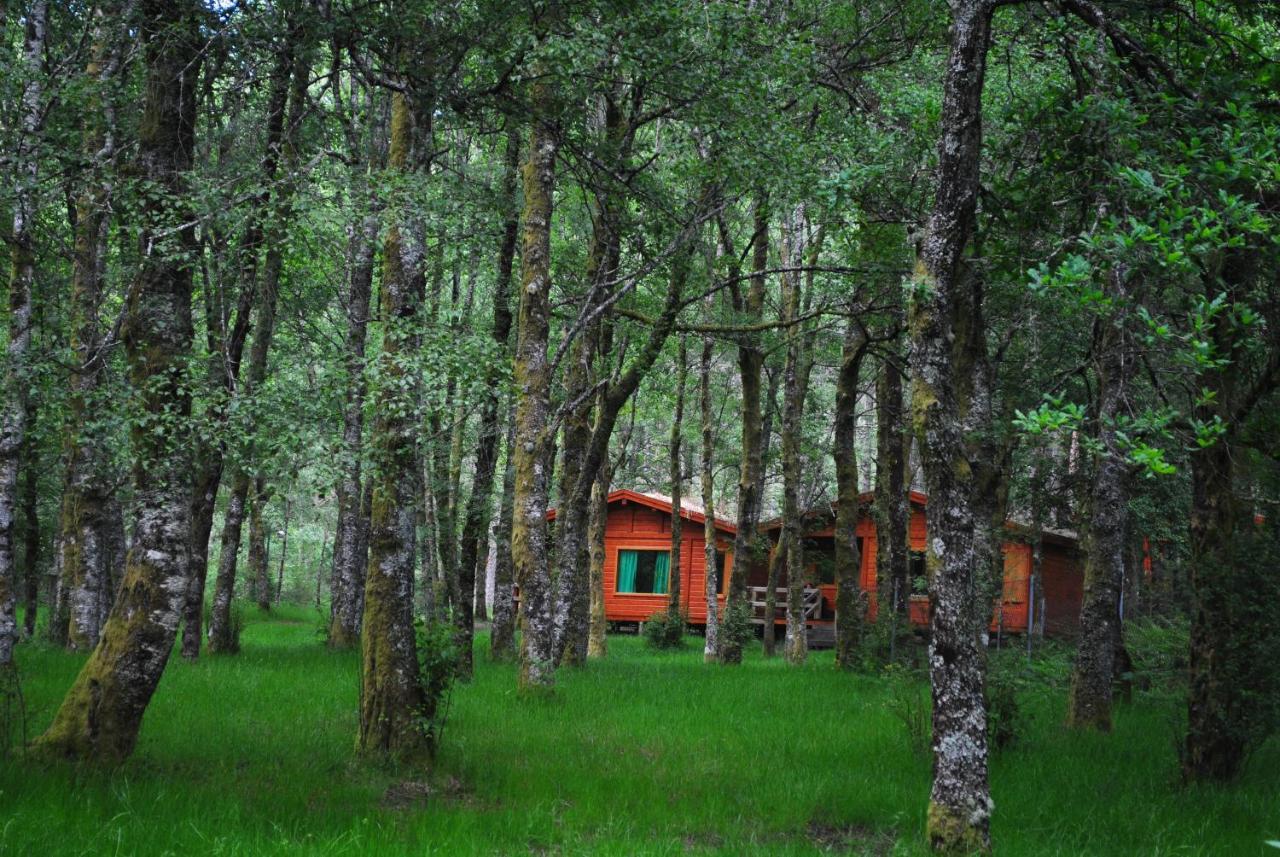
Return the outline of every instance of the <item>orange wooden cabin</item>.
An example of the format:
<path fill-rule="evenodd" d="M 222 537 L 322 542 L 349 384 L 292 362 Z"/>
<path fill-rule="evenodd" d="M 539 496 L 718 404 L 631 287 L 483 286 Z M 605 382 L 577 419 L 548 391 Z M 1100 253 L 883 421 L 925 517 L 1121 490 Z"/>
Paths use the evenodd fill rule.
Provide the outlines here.
<path fill-rule="evenodd" d="M 669 497 L 622 489 L 609 493 L 605 535 L 604 586 L 606 618 L 614 622 L 643 622 L 668 606 L 672 502 Z M 1041 583 L 1035 595 L 1034 621 L 1049 635 L 1071 634 L 1077 627 L 1082 596 L 1082 568 L 1074 540 L 1064 535 L 1043 533 Z M 833 576 L 834 514 L 807 515 L 809 523 L 805 536 L 807 624 L 816 629 L 834 623 L 835 587 Z M 1011 539 L 1005 543 L 1005 582 L 1002 603 L 993 611 L 992 630 L 1025 632 L 1030 615 L 1032 548 L 1016 525 L 1010 524 Z M 681 606 L 693 626 L 706 624 L 704 515 L 701 509 L 686 501 L 682 505 Z M 868 594 L 873 619 L 876 607 L 876 529 L 869 512 L 871 496 L 865 494 L 856 533 L 861 549 L 860 585 Z M 909 531 L 913 577 L 923 576 L 925 537 L 924 494 L 911 492 Z M 723 609 L 728 576 L 734 573 L 732 549 L 736 526 L 716 519 L 719 605 Z M 767 568 L 762 564 L 748 570 L 747 584 L 757 622 L 761 621 L 767 584 Z M 923 627 L 928 621 L 927 595 L 911 596 L 911 619 Z M 760 529 L 776 545 L 781 522 L 771 520 Z M 779 593 L 777 623 L 785 623 L 785 593 Z M 785 587 L 785 572 L 779 584 Z M 555 509 L 547 516 L 554 521 Z"/>
<path fill-rule="evenodd" d="M 642 622 L 668 607 L 672 498 L 622 489 L 609 493 L 605 535 L 604 584 L 606 616 L 609 621 Z M 706 621 L 704 515 L 701 509 L 684 501 L 681 511 L 683 521 L 681 559 L 681 606 L 690 624 L 704 625 Z M 718 576 L 720 609 L 724 606 L 725 581 L 732 572 L 732 550 L 736 526 L 716 519 L 718 561 L 722 568 Z M 667 568 L 666 578 L 662 574 L 664 561 Z M 553 521 L 556 513 L 553 509 L 548 516 Z"/>
<path fill-rule="evenodd" d="M 993 610 L 991 630 L 1017 633 L 1026 632 L 1030 619 L 1048 635 L 1072 635 L 1078 626 L 1083 588 L 1082 565 L 1074 539 L 1063 534 L 1043 532 L 1040 582 L 1036 593 L 1031 592 L 1033 552 L 1027 529 L 1011 522 L 1006 525 L 1010 536 L 1004 545 L 1004 582 L 1002 600 Z M 833 622 L 836 591 L 834 576 L 834 510 L 806 515 L 805 550 L 806 579 L 818 595 L 807 600 L 812 610 L 810 624 L 819 626 Z M 870 617 L 874 619 L 877 611 L 877 548 L 876 525 L 870 513 L 872 494 L 860 496 L 860 511 L 856 532 L 861 558 L 859 583 L 868 596 Z M 925 494 L 911 491 L 908 533 L 911 580 L 923 578 L 926 541 Z M 928 596 L 914 593 L 909 596 L 910 620 L 918 627 L 928 626 Z M 751 569 L 748 585 L 754 597 L 767 591 L 767 566 L 763 564 Z M 781 532 L 781 520 L 772 520 L 761 527 L 774 548 Z M 780 586 L 786 586 L 785 571 L 781 572 Z M 781 604 L 786 596 L 779 592 L 778 600 Z"/>

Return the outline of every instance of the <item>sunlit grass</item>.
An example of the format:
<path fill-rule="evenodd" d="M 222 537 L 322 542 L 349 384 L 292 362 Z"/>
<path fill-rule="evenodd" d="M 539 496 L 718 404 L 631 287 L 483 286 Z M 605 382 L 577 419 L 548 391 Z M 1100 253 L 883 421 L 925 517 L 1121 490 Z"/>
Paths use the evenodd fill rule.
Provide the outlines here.
<path fill-rule="evenodd" d="M 703 666 L 700 645 L 676 654 L 652 654 L 635 638 L 611 638 L 608 660 L 563 673 L 554 699 L 517 698 L 514 667 L 478 660 L 475 683 L 457 688 L 435 771 L 385 769 L 354 759 L 358 655 L 325 650 L 312 611 L 285 608 L 266 620 L 249 609 L 241 655 L 186 663 L 174 657 L 148 712 L 136 755 L 124 768 L 111 773 L 12 761 L 0 765 L 0 852 L 8 854 L 481 854 L 508 853 L 686 854 L 920 853 L 930 762 L 910 749 L 886 680 L 838 673 L 824 652 L 799 671 L 753 655 L 740 670 Z M 1229 789 L 1184 789 L 1178 784 L 1169 709 L 1143 700 L 1119 710 L 1113 736 L 1073 736 L 1060 729 L 1062 698 L 1053 694 L 1028 697 L 1029 734 L 993 760 L 994 836 L 999 854 L 1265 854 L 1263 840 L 1280 835 L 1280 753 L 1274 744 L 1254 758 L 1242 782 Z M 24 645 L 19 655 L 33 731 L 46 724 L 82 659 L 46 647 Z"/>

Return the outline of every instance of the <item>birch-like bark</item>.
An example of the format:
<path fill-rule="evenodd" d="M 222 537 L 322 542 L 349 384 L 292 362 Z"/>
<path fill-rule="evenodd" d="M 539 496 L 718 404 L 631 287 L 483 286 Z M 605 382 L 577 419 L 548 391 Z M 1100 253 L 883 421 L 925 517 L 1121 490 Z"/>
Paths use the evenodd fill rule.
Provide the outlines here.
<path fill-rule="evenodd" d="M 44 110 L 43 61 L 48 21 L 48 4 L 42 0 L 33 4 L 27 16 L 22 55 L 21 126 L 14 154 L 14 181 L 8 333 L 0 418 L 0 667 L 10 666 L 17 635 L 16 517 L 18 494 L 18 472 L 28 424 L 28 365 L 33 317 L 33 290 L 36 262 L 33 230 L 37 204 L 40 135 Z"/>
<path fill-rule="evenodd" d="M 475 593 L 475 614 L 467 603 L 455 616 L 462 655 L 458 673 L 464 680 L 469 679 L 473 670 L 474 617 L 484 613 L 484 567 L 479 564 L 486 551 L 492 508 L 492 491 L 502 429 L 500 383 L 502 373 L 496 362 L 489 370 L 489 390 L 482 405 L 474 477 L 463 529 L 460 566 L 460 588 L 464 594 Z M 513 318 L 510 307 L 510 288 L 518 231 L 517 187 L 520 151 L 520 130 L 512 129 L 508 134 L 504 163 L 503 198 L 505 205 L 502 239 L 499 247 L 495 285 L 492 334 L 495 351 L 504 361 L 509 351 L 509 341 Z"/>
<path fill-rule="evenodd" d="M 713 353 L 713 342 L 709 335 L 703 335 L 699 369 L 699 385 L 701 444 L 701 496 L 704 513 L 704 543 L 706 620 L 704 650 L 704 662 L 711 663 L 719 659 L 719 621 L 717 555 L 716 543 L 718 534 L 715 525 L 714 488 L 714 432 L 710 382 Z"/>
<path fill-rule="evenodd" d="M 427 703 L 420 680 L 413 620 L 413 594 L 416 563 L 416 530 L 419 495 L 416 406 L 420 402 L 413 372 L 405 362 L 416 353 L 421 338 L 414 326 L 424 300 L 423 247 L 415 231 L 404 224 L 411 215 L 402 199 L 388 208 L 381 291 L 381 315 L 384 325 L 379 376 L 384 380 L 377 392 L 376 418 L 370 438 L 373 494 L 361 637 L 362 658 L 358 749 L 365 753 L 408 757 L 432 749 L 431 736 L 421 727 Z M 414 111 L 430 111 L 427 105 L 411 105 L 409 94 L 398 92 L 393 95 L 388 169 L 403 174 L 414 168 Z"/>
<path fill-rule="evenodd" d="M 963 262 L 975 225 L 982 145 L 982 94 L 994 3 L 990 0 L 954 0 L 951 4 L 950 52 L 945 67 L 936 197 L 920 247 L 912 283 L 911 329 L 912 413 L 929 496 L 927 566 L 930 578 L 930 675 L 933 704 L 933 778 L 927 822 L 927 837 L 935 851 L 964 852 L 989 849 L 989 818 L 993 807 L 988 784 L 983 642 L 987 618 L 976 604 L 977 574 L 982 552 L 975 547 L 975 534 L 986 522 L 967 449 L 967 431 L 975 427 L 968 417 L 984 411 L 974 399 L 969 372 L 986 346 L 975 279 Z"/>
<path fill-rule="evenodd" d="M 148 194 L 143 203 L 142 261 L 122 335 L 134 390 L 139 390 L 143 412 L 161 418 L 133 429 L 135 532 L 119 593 L 98 643 L 58 709 L 48 730 L 36 741 L 36 752 L 107 762 L 122 760 L 133 750 L 144 713 L 172 650 L 187 586 L 191 501 L 190 449 L 185 436 L 192 401 L 184 379 L 193 337 L 191 264 L 197 250 L 184 184 L 193 156 L 195 95 L 202 43 L 198 30 L 204 11 L 194 0 L 144 0 L 139 29 L 146 69 L 144 105 L 138 145 L 138 167 L 144 179 L 164 193 Z"/>

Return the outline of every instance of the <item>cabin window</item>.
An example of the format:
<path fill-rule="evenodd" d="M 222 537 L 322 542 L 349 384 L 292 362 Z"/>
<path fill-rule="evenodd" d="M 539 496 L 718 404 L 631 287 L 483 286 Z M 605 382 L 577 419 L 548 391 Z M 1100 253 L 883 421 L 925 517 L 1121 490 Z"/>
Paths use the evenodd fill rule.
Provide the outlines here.
<path fill-rule="evenodd" d="M 670 551 L 632 550 L 624 549 L 618 551 L 618 564 L 616 592 L 631 594 L 665 594 L 668 589 L 670 562 Z"/>
<path fill-rule="evenodd" d="M 925 552 L 921 551 L 911 551 L 910 556 L 910 564 L 909 571 L 913 595 L 927 594 L 928 586 Z"/>
<path fill-rule="evenodd" d="M 719 550 L 715 551 L 716 559 L 716 589 L 717 595 L 723 595 L 725 590 L 725 583 L 726 577 L 725 573 L 726 565 L 726 552 Z"/>

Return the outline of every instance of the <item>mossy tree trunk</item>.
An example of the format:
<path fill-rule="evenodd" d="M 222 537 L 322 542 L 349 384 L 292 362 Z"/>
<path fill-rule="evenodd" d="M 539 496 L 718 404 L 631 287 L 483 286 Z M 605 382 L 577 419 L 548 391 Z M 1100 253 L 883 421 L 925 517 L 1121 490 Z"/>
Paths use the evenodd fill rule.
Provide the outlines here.
<path fill-rule="evenodd" d="M 424 249 L 415 231 L 404 226 L 410 215 L 406 200 L 396 199 L 388 207 L 388 227 L 385 241 L 380 313 L 384 326 L 381 348 L 375 424 L 370 437 L 373 493 L 361 639 L 362 657 L 358 749 L 365 753 L 408 757 L 431 749 L 430 735 L 422 728 L 421 719 L 429 714 L 420 680 L 413 620 L 413 598 L 419 492 L 416 413 L 419 400 L 412 360 L 421 340 L 416 328 L 425 294 L 423 275 Z M 403 174 L 413 169 L 415 112 L 430 111 L 428 105 L 414 104 L 404 91 L 393 94 L 388 168 Z"/>
<path fill-rule="evenodd" d="M 976 597 L 981 550 L 974 544 L 987 504 L 974 493 L 975 478 L 965 435 L 982 427 L 983 407 L 975 399 L 971 375 L 986 351 L 978 278 L 964 263 L 964 253 L 974 233 L 982 147 L 982 94 L 994 3 L 990 0 L 958 0 L 951 4 L 950 50 L 945 69 L 936 195 L 919 251 L 911 286 L 912 417 L 928 489 L 927 525 L 929 533 L 930 619 L 929 663 L 933 705 L 933 778 L 927 822 L 927 837 L 934 850 L 959 853 L 989 849 L 989 823 L 992 807 L 989 786 L 983 649 L 987 613 Z"/>
<path fill-rule="evenodd" d="M 590 577 L 588 658 L 604 658 L 607 654 L 607 620 L 604 589 L 605 539 L 608 508 L 607 498 L 612 477 L 612 462 L 606 459 L 599 470 L 592 490 L 590 515 L 587 538 L 589 547 Z"/>
<path fill-rule="evenodd" d="M 1127 270 L 1119 265 L 1107 273 L 1108 297 L 1117 309 L 1116 317 L 1100 319 L 1095 351 L 1097 388 L 1096 437 L 1099 449 L 1083 520 L 1085 559 L 1084 588 L 1080 620 L 1080 632 L 1068 700 L 1067 724 L 1070 728 L 1109 731 L 1111 727 L 1112 692 L 1117 643 L 1120 638 L 1119 596 L 1125 570 L 1128 511 L 1128 464 L 1121 443 L 1119 422 L 1128 407 L 1128 390 L 1135 367 L 1134 356 L 1127 352 L 1124 308 L 1128 300 Z"/>
<path fill-rule="evenodd" d="M 738 363 L 741 388 L 741 433 L 742 461 L 740 469 L 737 530 L 734 546 L 734 560 L 727 587 L 725 612 L 720 630 L 720 662 L 727 665 L 740 665 L 751 622 L 747 582 L 748 571 L 761 560 L 763 549 L 758 530 L 761 498 L 759 494 L 763 471 L 763 419 L 761 403 L 761 378 L 764 356 L 756 333 L 738 334 Z M 759 321 L 763 313 L 768 245 L 769 216 L 766 202 L 762 197 L 755 204 L 752 235 L 754 273 L 744 296 L 738 287 L 736 273 L 730 270 L 734 283 L 730 291 L 735 311 L 747 325 Z M 721 242 L 729 258 L 735 256 L 723 219 L 720 223 Z"/>
<path fill-rule="evenodd" d="M 694 208 L 695 215 L 686 225 L 678 241 L 679 247 L 671 260 L 668 288 L 662 312 L 652 323 L 649 335 L 619 377 L 599 393 L 596 409 L 596 419 L 583 454 L 578 461 L 579 473 L 570 496 L 562 498 L 562 505 L 568 514 L 582 518 L 588 512 L 596 475 L 603 466 L 617 421 L 624 407 L 659 357 L 679 315 L 689 274 L 693 241 L 702 221 L 704 197 Z M 589 630 L 589 598 L 587 583 L 584 579 L 572 592 L 561 592 L 556 615 L 557 628 L 556 651 L 575 650 L 570 662 L 580 664 L 585 660 Z M 584 520 L 557 532 L 561 564 L 570 556 L 582 556 L 585 564 L 586 533 Z"/>
<path fill-rule="evenodd" d="M 590 452 L 602 426 L 611 431 L 616 415 L 601 412 L 609 403 L 609 395 L 590 395 L 596 380 L 595 363 L 607 334 L 608 321 L 601 304 L 610 296 L 610 283 L 617 271 L 621 242 L 621 214 L 627 204 L 622 192 L 614 187 L 616 174 L 625 173 L 634 136 L 617 101 L 618 91 L 603 96 L 598 158 L 613 168 L 603 179 L 604 187 L 594 195 L 591 204 L 592 236 L 587 255 L 586 280 L 588 288 L 574 326 L 579 328 L 570 350 L 564 380 L 566 405 L 562 425 L 562 465 L 559 477 L 561 502 L 556 521 L 557 558 L 555 623 L 557 640 L 556 656 L 568 665 L 584 666 L 588 655 L 590 631 L 590 550 L 587 536 L 590 514 L 590 498 L 603 457 Z M 597 411 L 594 425 L 591 418 L 593 402 Z"/>
<path fill-rule="evenodd" d="M 550 328 L 551 253 L 550 238 L 558 133 L 552 118 L 552 94 L 548 80 L 533 84 L 531 98 L 533 109 L 527 158 L 523 166 L 522 264 L 521 291 L 514 369 L 516 396 L 514 460 L 514 512 L 511 541 L 514 576 L 520 591 L 521 636 L 519 686 L 523 691 L 552 689 L 555 672 L 552 580 L 549 573 L 547 543 L 549 412 L 551 369 L 547 351 Z"/>
<path fill-rule="evenodd" d="M 204 12 L 199 3 L 147 0 L 141 4 L 140 28 L 146 71 L 144 110 L 140 128 L 138 161 L 143 177 L 165 192 L 149 196 L 144 204 L 143 259 L 122 332 L 133 387 L 141 392 L 141 408 L 154 419 L 133 429 L 135 526 L 122 584 L 100 640 L 59 707 L 48 730 L 37 740 L 36 751 L 98 761 L 118 761 L 131 754 L 142 718 L 172 650 L 186 590 L 191 502 L 190 450 L 186 440 L 191 401 L 184 378 L 194 336 L 191 309 L 194 233 L 186 200 L 185 176 L 191 166 L 194 140 L 194 97 L 202 47 L 197 24 Z"/>
<path fill-rule="evenodd" d="M 704 634 L 704 661 L 710 663 L 718 660 L 719 621 L 717 555 L 717 542 L 718 534 L 715 524 L 714 483 L 714 425 L 710 381 L 713 356 L 713 342 L 710 335 L 703 335 L 699 367 L 699 398 L 701 443 L 700 478 L 701 498 L 704 511 L 704 542 L 706 623 Z"/>
<path fill-rule="evenodd" d="M 837 588 L 836 601 L 835 653 L 837 666 L 846 669 L 854 668 L 864 629 L 864 605 L 860 583 L 861 558 L 856 532 L 859 514 L 859 476 L 856 444 L 858 387 L 868 339 L 857 321 L 851 320 L 845 335 L 836 383 L 833 446 L 837 493 L 834 529 L 834 574 Z M 882 613 L 881 622 L 889 618 Z"/>
<path fill-rule="evenodd" d="M 71 304 L 70 346 L 74 355 L 64 439 L 66 460 L 59 526 L 59 565 L 67 596 L 66 646 L 72 650 L 89 651 L 96 643 L 114 594 L 111 584 L 113 556 L 109 546 L 120 538 L 110 530 L 114 519 L 109 513 L 109 502 L 118 480 L 107 454 L 108 440 L 94 427 L 101 425 L 99 393 L 106 371 L 103 335 L 99 321 L 102 300 L 112 183 L 107 172 L 115 153 L 115 109 L 110 88 L 120 66 L 123 36 L 115 16 L 120 11 L 99 7 L 94 13 L 94 35 L 85 72 L 88 104 L 84 112 L 82 152 L 92 168 L 76 199 Z"/>
<path fill-rule="evenodd" d="M 476 614 L 482 612 L 484 601 L 484 568 L 478 564 L 486 553 L 492 509 L 492 493 L 502 429 L 501 399 L 499 388 L 502 374 L 497 363 L 489 369 L 490 389 L 482 404 L 472 489 L 467 506 L 461 544 L 460 587 L 465 602 L 467 593 L 474 593 Z M 510 288 L 518 231 L 517 190 L 521 132 L 513 127 L 508 133 L 504 162 L 503 201 L 506 206 L 498 255 L 493 306 L 492 338 L 496 354 L 506 358 L 513 319 L 510 307 Z M 455 615 L 462 654 L 459 670 L 461 678 L 469 679 L 473 670 L 474 613 L 469 602 Z"/>
<path fill-rule="evenodd" d="M 18 474 L 28 426 L 29 394 L 28 362 L 33 320 L 33 289 L 36 273 L 34 229 L 38 205 L 39 138 L 44 112 L 43 60 L 48 22 L 48 4 L 42 0 L 33 4 L 26 18 L 21 69 L 21 124 L 13 157 L 14 179 L 12 232 L 9 237 L 11 252 L 8 331 L 0 419 L 0 666 L 9 666 L 18 634 L 17 615 L 16 526 L 19 484 Z"/>
<path fill-rule="evenodd" d="M 802 317 L 806 280 L 795 270 L 781 274 L 783 317 L 786 323 L 786 351 L 784 367 L 781 444 L 784 483 L 783 528 L 786 533 L 787 613 L 785 656 L 790 665 L 801 665 L 808 659 L 807 623 L 803 608 L 806 584 L 804 553 L 803 513 L 801 501 L 803 422 L 810 377 L 812 343 Z M 807 214 L 802 207 L 784 218 L 782 249 L 782 265 L 786 268 L 797 267 L 805 261 L 807 249 L 811 269 L 816 262 L 821 236 L 808 248 L 810 226 Z M 813 293 L 810 279 L 807 294 Z"/>

